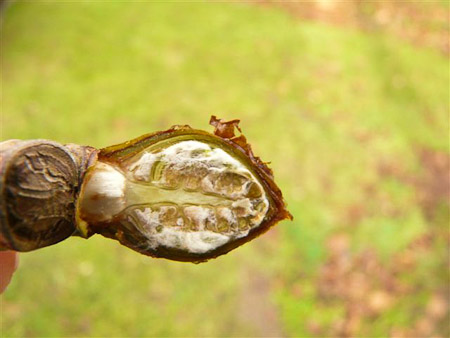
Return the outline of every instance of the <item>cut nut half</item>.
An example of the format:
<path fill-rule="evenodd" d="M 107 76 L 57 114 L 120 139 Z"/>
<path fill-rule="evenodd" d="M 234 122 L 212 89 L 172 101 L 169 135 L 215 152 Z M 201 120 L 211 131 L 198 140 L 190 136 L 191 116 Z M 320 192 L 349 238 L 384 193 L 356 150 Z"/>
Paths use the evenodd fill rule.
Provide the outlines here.
<path fill-rule="evenodd" d="M 122 244 L 147 255 L 182 261 L 200 262 L 221 255 L 254 238 L 283 218 L 292 218 L 286 209 L 280 191 L 274 182 L 271 170 L 251 152 L 250 147 L 243 136 L 235 137 L 233 132 L 239 121 L 225 122 L 212 117 L 211 122 L 216 128 L 214 135 L 185 126 L 176 126 L 166 131 L 144 136 L 124 144 L 103 149 L 98 154 L 98 161 L 88 169 L 81 190 L 77 205 L 78 229 L 86 236 L 96 233 L 119 240 Z"/>

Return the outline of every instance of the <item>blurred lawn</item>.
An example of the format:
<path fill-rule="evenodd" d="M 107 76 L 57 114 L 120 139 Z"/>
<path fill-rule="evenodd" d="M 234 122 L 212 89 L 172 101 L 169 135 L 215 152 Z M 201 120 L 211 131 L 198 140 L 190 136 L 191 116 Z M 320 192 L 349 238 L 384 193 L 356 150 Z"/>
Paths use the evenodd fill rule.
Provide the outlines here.
<path fill-rule="evenodd" d="M 56 246 L 21 255 L 20 269 L 2 299 L 1 326 L 3 337 L 84 336 L 341 336 L 431 335 L 448 336 L 449 260 L 448 168 L 449 60 L 434 50 L 414 47 L 385 34 L 370 34 L 297 20 L 280 9 L 235 3 L 15 2 L 5 11 L 2 32 L 2 138 L 44 138 L 103 147 L 176 124 L 211 130 L 207 123 L 211 113 L 226 118 L 240 118 L 243 130 L 259 155 L 272 166 L 295 220 L 283 223 L 259 239 L 219 259 L 198 266 L 143 257 L 105 238 L 71 239 Z"/>

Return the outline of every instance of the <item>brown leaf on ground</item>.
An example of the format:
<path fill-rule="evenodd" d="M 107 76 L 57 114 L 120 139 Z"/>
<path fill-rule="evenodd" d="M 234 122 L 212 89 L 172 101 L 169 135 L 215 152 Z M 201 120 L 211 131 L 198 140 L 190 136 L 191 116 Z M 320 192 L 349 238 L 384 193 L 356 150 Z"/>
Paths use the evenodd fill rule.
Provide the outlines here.
<path fill-rule="evenodd" d="M 367 249 L 358 253 L 353 252 L 349 247 L 349 236 L 345 234 L 337 234 L 331 237 L 327 243 L 328 258 L 320 271 L 317 283 L 318 297 L 318 305 L 323 306 L 337 303 L 345 308 L 345 316 L 336 321 L 327 328 L 323 328 L 320 334 L 326 335 L 347 337 L 364 334 L 363 323 L 368 323 L 375 320 L 404 300 L 414 298 L 417 292 L 423 287 L 420 282 L 413 284 L 403 277 L 409 274 L 413 266 L 436 246 L 438 236 L 429 231 L 410 243 L 408 247 L 392 256 L 388 262 L 381 260 L 373 250 Z M 394 327 L 390 333 L 391 337 L 406 337 L 429 336 L 441 332 L 447 332 L 442 327 L 447 320 L 449 310 L 448 291 L 435 290 L 425 306 L 418 305 L 415 309 L 416 316 L 410 328 Z M 308 326 L 310 333 L 319 332 L 313 322 Z"/>
<path fill-rule="evenodd" d="M 434 294 L 427 305 L 426 310 L 427 315 L 433 318 L 438 320 L 443 318 L 447 315 L 448 311 L 448 299 L 446 299 L 444 294 Z"/>
<path fill-rule="evenodd" d="M 386 310 L 392 305 L 393 301 L 393 297 L 387 292 L 383 290 L 376 290 L 369 295 L 369 300 L 368 305 L 371 311 L 372 311 L 376 314 L 378 314 Z"/>
<path fill-rule="evenodd" d="M 423 174 L 412 182 L 417 190 L 418 194 L 419 202 L 423 209 L 426 216 L 430 219 L 433 217 L 436 208 L 440 203 L 444 203 L 448 206 L 450 204 L 450 157 L 447 153 L 423 149 L 419 154 L 423 170 Z"/>
<path fill-rule="evenodd" d="M 447 153 L 428 149 L 421 149 L 418 153 L 418 157 L 422 168 L 418 174 L 413 174 L 406 169 L 399 163 L 394 160 L 386 161 L 379 164 L 378 173 L 380 177 L 392 177 L 413 187 L 416 191 L 416 196 L 417 202 L 421 207 L 428 220 L 433 220 L 437 207 L 443 204 L 450 208 L 450 157 Z"/>
<path fill-rule="evenodd" d="M 438 2 L 404 1 L 360 1 L 356 0 L 340 1 L 329 0 L 295 1 L 284 1 L 260 0 L 261 5 L 281 8 L 294 17 L 304 20 L 317 21 L 332 25 L 355 28 L 366 32 L 383 33 L 419 46 L 430 47 L 446 55 L 450 53 L 448 8 Z"/>

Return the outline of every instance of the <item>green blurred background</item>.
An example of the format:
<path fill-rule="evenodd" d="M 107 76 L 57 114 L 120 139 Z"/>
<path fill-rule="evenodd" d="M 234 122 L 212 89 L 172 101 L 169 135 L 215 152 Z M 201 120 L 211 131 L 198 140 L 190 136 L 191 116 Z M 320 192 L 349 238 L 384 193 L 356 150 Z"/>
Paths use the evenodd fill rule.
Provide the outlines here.
<path fill-rule="evenodd" d="M 282 223 L 262 237 L 229 254 L 205 264 L 196 265 L 144 257 L 100 236 L 85 240 L 74 238 L 52 247 L 20 255 L 20 266 L 1 301 L 1 335 L 7 337 L 82 336 L 440 336 L 449 336 L 449 117 L 448 2 L 337 2 L 324 0 L 298 3 L 126 2 L 122 1 L 94 2 L 11 2 L 2 12 L 2 93 L 1 138 L 44 138 L 103 147 L 177 124 L 186 124 L 211 131 L 208 121 L 211 113 L 227 119 L 238 118 L 257 155 L 270 162 L 295 221 Z"/>

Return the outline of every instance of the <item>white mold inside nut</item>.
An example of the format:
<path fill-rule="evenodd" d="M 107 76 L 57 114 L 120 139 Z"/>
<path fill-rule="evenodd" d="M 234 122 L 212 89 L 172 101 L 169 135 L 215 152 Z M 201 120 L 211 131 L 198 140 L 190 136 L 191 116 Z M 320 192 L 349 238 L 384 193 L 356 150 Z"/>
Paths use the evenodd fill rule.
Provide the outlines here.
<path fill-rule="evenodd" d="M 163 149 L 151 148 L 145 150 L 130 160 L 120 169 L 105 170 L 109 165 L 100 163 L 96 165 L 85 188 L 86 197 L 93 196 L 93 192 L 97 192 L 107 200 L 112 200 L 99 203 L 103 206 L 99 213 L 102 221 L 121 214 L 123 220 L 134 225 L 147 240 L 146 246 L 155 249 L 160 246 L 179 249 L 193 253 L 203 253 L 216 249 L 233 240 L 246 236 L 250 230 L 261 225 L 268 210 L 269 203 L 265 191 L 259 181 L 248 168 L 222 149 L 206 143 L 197 141 L 181 141 Z M 111 210 L 104 210 L 107 205 L 111 205 Z M 109 182 L 104 187 L 102 182 Z"/>

